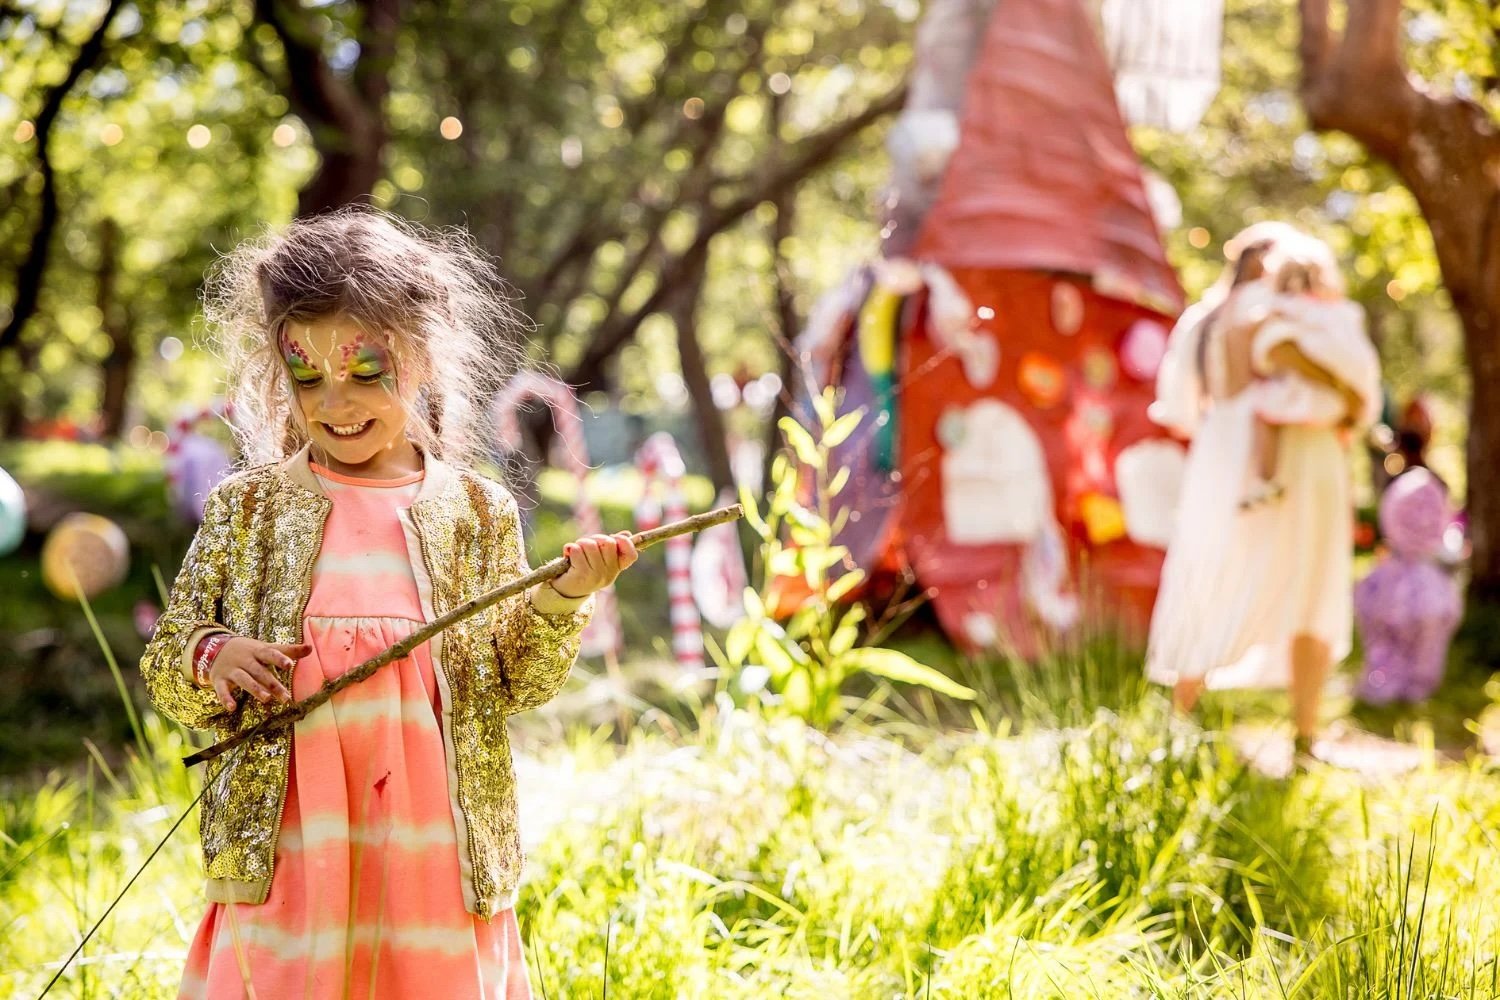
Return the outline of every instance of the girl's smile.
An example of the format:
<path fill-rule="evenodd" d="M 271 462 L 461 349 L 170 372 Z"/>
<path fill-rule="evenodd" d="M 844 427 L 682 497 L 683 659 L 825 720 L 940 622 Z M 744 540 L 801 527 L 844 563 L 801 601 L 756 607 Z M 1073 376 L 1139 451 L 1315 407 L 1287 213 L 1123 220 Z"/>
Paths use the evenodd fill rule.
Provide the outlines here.
<path fill-rule="evenodd" d="M 396 478 L 421 469 L 420 457 L 406 435 L 408 412 L 398 392 L 394 361 L 382 339 L 366 331 L 352 317 L 338 315 L 286 323 L 278 340 L 303 420 L 313 443 L 313 458 L 335 472 L 367 478 Z"/>

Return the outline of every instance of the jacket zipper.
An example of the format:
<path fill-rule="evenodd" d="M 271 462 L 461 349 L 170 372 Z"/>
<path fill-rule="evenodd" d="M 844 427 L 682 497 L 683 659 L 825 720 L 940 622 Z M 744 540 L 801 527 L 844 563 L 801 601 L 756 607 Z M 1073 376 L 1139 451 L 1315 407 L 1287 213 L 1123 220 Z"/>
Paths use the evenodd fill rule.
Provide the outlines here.
<path fill-rule="evenodd" d="M 446 667 L 440 656 L 432 655 L 434 671 L 441 676 L 442 682 L 439 686 L 439 694 L 444 703 L 440 718 L 443 731 L 445 752 L 453 755 L 453 769 L 456 786 L 450 791 L 460 811 L 464 811 L 460 795 L 461 781 L 460 762 L 451 723 L 452 708 L 451 699 L 451 684 L 447 678 Z M 465 834 L 469 864 L 469 889 L 474 896 L 476 911 L 485 911 L 488 907 L 488 901 L 479 897 L 475 881 L 474 860 L 476 856 L 472 825 L 465 814 Z M 417 540 L 419 552 L 427 577 L 431 578 L 431 563 L 419 523 L 408 508 L 408 517 Z M 437 615 L 435 606 L 428 609 L 430 613 Z"/>
<path fill-rule="evenodd" d="M 287 746 L 281 777 L 281 796 L 270 842 L 270 855 L 264 899 L 268 897 L 275 869 L 277 848 L 287 797 L 289 793 L 289 774 L 292 755 L 294 751 L 294 728 L 286 734 Z M 330 505 L 324 507 L 317 534 L 317 545 L 312 549 L 313 555 L 308 561 L 302 582 L 302 596 L 297 620 L 302 626 L 305 638 L 305 613 L 310 599 L 311 579 L 323 539 Z M 292 678 L 288 676 L 289 688 Z"/>

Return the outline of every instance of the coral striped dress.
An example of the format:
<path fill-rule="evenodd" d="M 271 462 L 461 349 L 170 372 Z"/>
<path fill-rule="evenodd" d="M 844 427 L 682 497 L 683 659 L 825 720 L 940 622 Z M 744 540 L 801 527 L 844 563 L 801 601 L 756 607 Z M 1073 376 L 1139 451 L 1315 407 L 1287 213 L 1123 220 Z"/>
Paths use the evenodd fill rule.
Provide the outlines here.
<path fill-rule="evenodd" d="M 439 694 L 427 643 L 337 696 L 296 724 L 288 789 L 268 900 L 262 905 L 212 903 L 190 947 L 180 998 L 430 997 L 529 1000 L 530 994 L 515 914 L 508 909 L 487 922 L 465 911 L 440 722 Z M 292 693 L 299 699 L 414 631 L 425 620 L 397 512 L 409 506 L 419 491 L 422 473 L 395 480 L 363 480 L 311 466 L 333 503 L 315 569 L 303 633 L 313 652 L 297 662 Z"/>

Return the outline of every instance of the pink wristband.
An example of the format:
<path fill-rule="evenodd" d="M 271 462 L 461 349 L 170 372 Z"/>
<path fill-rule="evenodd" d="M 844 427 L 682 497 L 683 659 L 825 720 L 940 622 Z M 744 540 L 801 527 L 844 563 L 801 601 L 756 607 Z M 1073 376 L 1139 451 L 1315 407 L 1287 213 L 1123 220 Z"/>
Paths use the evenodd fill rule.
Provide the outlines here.
<path fill-rule="evenodd" d="M 205 688 L 210 687 L 209 672 L 212 664 L 223 647 L 232 637 L 224 633 L 213 633 L 201 639 L 195 652 L 193 671 L 195 683 L 200 687 Z"/>

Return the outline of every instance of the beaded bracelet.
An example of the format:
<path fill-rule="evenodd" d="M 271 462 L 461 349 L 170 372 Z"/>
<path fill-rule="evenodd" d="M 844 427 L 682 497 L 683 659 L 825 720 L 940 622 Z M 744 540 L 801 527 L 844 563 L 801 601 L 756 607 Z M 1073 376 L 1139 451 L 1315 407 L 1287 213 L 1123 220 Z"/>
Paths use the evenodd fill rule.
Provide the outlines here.
<path fill-rule="evenodd" d="M 209 671 L 219 652 L 232 636 L 225 633 L 214 633 L 204 637 L 199 643 L 195 653 L 193 671 L 195 684 L 205 689 L 210 686 Z"/>

